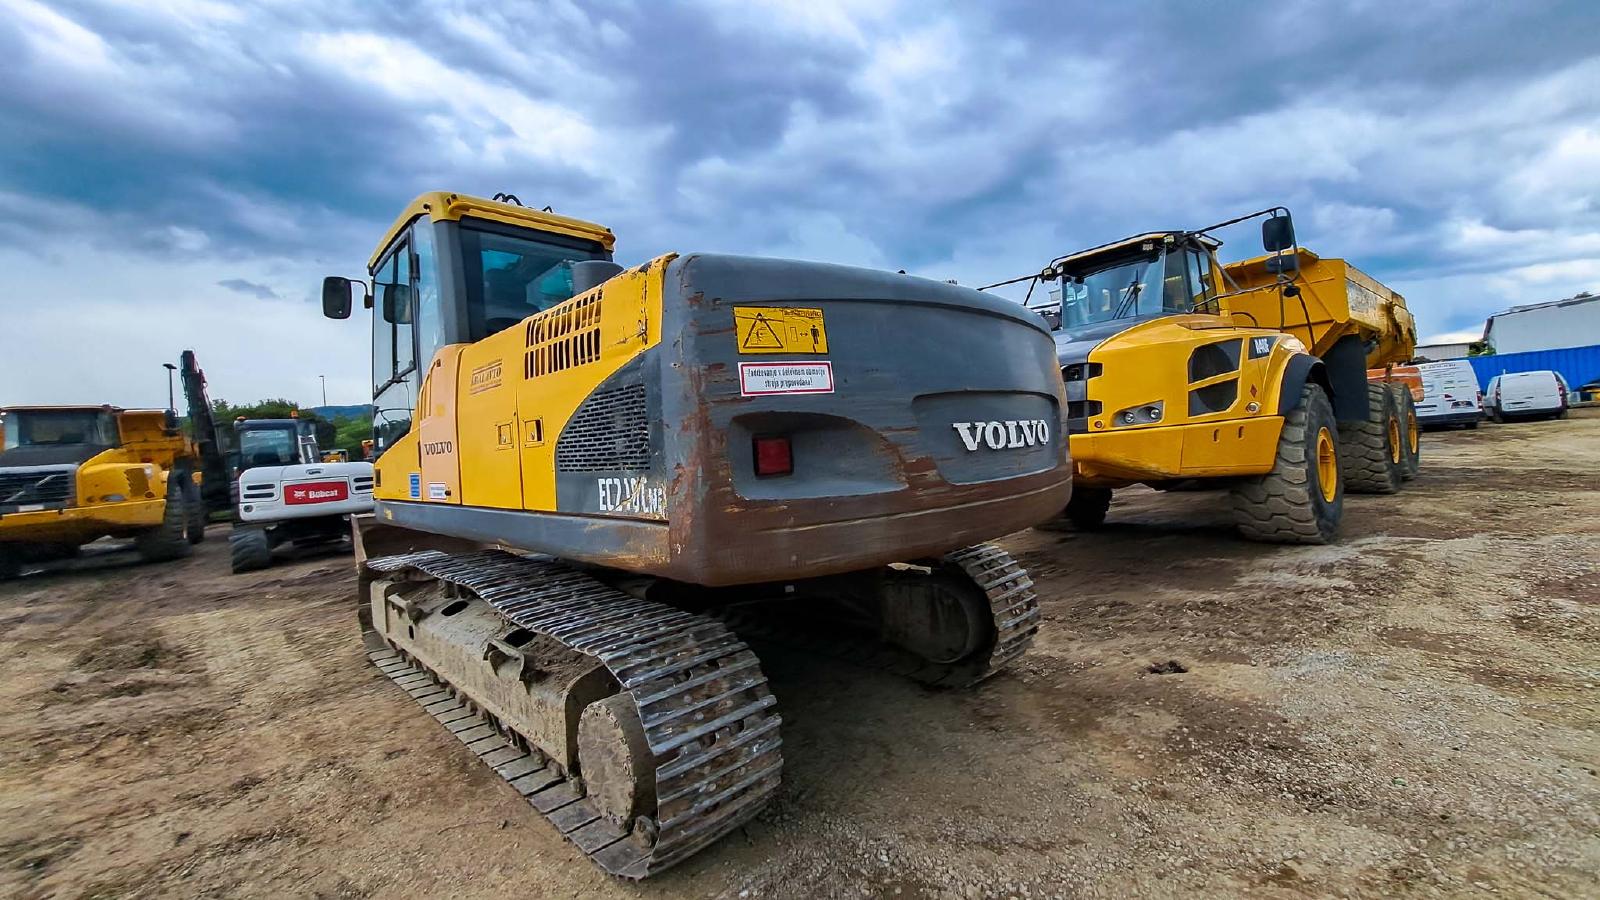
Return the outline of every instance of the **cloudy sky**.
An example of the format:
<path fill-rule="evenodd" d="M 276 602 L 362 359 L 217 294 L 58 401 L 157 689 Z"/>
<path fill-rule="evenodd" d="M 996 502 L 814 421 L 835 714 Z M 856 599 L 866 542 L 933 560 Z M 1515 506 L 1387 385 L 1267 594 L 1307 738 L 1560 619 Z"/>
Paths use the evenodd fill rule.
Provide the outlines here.
<path fill-rule="evenodd" d="M 1580 2 L 1281 2 L 1253 4 L 991 0 L 985 3 L 717 0 L 692 2 L 406 3 L 0 0 L 0 402 L 98 402 L 164 406 L 164 362 L 196 347 L 216 395 L 240 402 L 275 395 L 318 404 L 322 374 L 333 404 L 367 400 L 365 323 L 322 320 L 314 297 L 322 274 L 358 274 L 383 226 L 421 190 L 499 191 L 614 227 L 624 264 L 669 251 L 716 250 L 847 262 L 980 283 L 1034 270 L 1054 255 L 1150 228 L 1196 226 L 1279 202 L 1294 210 L 1303 243 L 1355 262 L 1408 296 L 1426 336 L 1480 330 L 1485 314 L 1600 286 L 1600 4 Z M 1241 231 L 1230 249 L 1246 256 L 1253 239 Z"/>

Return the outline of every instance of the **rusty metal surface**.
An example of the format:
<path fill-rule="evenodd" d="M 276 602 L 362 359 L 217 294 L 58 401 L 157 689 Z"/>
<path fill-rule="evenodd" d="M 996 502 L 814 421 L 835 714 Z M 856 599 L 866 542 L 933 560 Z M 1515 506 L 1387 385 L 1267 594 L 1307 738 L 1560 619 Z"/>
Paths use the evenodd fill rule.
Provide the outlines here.
<path fill-rule="evenodd" d="M 551 560 L 536 560 L 491 550 L 455 555 L 431 551 L 365 561 L 362 586 L 382 578 L 438 579 L 491 604 L 508 624 L 549 638 L 603 665 L 633 704 L 633 712 L 642 726 L 653 771 L 648 773 L 655 800 L 653 811 L 630 822 L 616 822 L 586 795 L 580 776 L 543 757 L 525 734 L 485 710 L 445 672 L 434 671 L 388 643 L 375 627 L 368 604 L 362 604 L 363 633 L 373 662 L 482 759 L 496 758 L 495 770 L 605 872 L 639 880 L 680 862 L 755 815 L 776 793 L 782 764 L 779 714 L 755 656 L 723 623 L 657 603 L 639 600 Z"/>

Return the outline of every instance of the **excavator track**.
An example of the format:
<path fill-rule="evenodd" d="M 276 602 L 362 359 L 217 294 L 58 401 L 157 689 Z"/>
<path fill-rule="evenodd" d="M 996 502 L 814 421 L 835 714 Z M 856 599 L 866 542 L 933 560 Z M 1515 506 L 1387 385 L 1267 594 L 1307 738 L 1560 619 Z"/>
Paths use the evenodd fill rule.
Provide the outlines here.
<path fill-rule="evenodd" d="M 980 544 L 944 555 L 940 568 L 947 572 L 958 570 L 986 595 L 996 636 L 986 653 L 950 664 L 933 662 L 872 637 L 848 635 L 829 630 L 808 631 L 774 626 L 771 619 L 759 613 L 726 608 L 720 615 L 737 633 L 752 639 L 814 652 L 868 668 L 885 670 L 932 686 L 963 687 L 981 682 L 1024 655 L 1036 637 L 1042 617 L 1033 584 L 1025 569 L 1007 551 L 990 544 Z"/>
<path fill-rule="evenodd" d="M 653 875 L 689 857 L 754 816 L 775 795 L 781 774 L 781 720 L 754 653 L 720 621 L 631 596 L 557 562 L 490 550 L 454 555 L 433 551 L 366 560 L 368 572 L 410 580 L 435 579 L 471 593 L 491 605 L 507 622 L 554 640 L 603 664 L 636 706 L 653 763 L 656 804 L 653 814 L 627 822 L 612 821 L 586 793 L 580 773 L 563 771 L 522 734 L 488 714 L 441 675 L 389 644 L 362 614 L 363 630 L 371 661 L 499 775 L 593 862 L 612 875 L 634 880 Z"/>

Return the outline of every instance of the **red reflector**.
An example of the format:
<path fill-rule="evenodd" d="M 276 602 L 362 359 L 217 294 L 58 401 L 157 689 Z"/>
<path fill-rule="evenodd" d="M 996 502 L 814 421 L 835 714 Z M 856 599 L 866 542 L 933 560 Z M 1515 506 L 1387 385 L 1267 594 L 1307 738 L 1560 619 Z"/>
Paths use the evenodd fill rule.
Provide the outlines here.
<path fill-rule="evenodd" d="M 786 437 L 756 437 L 754 443 L 755 472 L 759 476 L 775 476 L 792 474 L 793 464 L 790 440 Z"/>

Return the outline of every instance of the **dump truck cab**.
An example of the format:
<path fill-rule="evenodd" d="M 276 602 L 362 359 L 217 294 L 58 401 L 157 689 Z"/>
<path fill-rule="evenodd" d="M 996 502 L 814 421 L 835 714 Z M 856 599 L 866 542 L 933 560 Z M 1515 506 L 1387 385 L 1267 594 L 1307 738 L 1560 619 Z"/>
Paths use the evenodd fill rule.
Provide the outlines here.
<path fill-rule="evenodd" d="M 194 443 L 180 433 L 175 415 L 167 410 L 128 410 L 106 405 L 86 406 L 14 406 L 0 411 L 5 439 L 0 454 L 0 574 L 14 574 L 21 563 L 70 556 L 82 545 L 106 536 L 138 538 L 141 553 L 151 559 L 169 558 L 187 553 L 187 542 L 201 537 L 191 530 L 184 510 L 199 502 Z"/>

